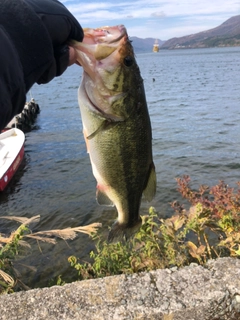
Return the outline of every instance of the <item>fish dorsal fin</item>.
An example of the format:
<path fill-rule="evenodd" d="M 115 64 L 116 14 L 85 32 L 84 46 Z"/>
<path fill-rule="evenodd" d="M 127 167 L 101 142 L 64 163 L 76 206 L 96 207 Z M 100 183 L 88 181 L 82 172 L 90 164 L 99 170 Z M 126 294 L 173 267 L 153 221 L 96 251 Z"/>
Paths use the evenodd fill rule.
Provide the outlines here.
<path fill-rule="evenodd" d="M 112 206 L 114 206 L 113 202 L 112 202 L 104 192 L 98 189 L 97 188 L 96 194 L 96 198 L 99 205 Z"/>
<path fill-rule="evenodd" d="M 148 178 L 146 182 L 146 186 L 143 192 L 145 199 L 149 202 L 154 198 L 156 191 L 156 184 L 157 182 L 155 168 L 154 164 L 152 163 L 149 169 L 149 173 Z"/>

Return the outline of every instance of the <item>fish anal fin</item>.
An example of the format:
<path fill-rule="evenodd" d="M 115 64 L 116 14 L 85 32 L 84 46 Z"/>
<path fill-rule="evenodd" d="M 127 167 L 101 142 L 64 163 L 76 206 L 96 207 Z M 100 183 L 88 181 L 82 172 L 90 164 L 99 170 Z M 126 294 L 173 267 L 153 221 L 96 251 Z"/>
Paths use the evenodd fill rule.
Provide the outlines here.
<path fill-rule="evenodd" d="M 149 172 L 148 179 L 147 179 L 145 188 L 143 192 L 145 199 L 149 202 L 154 198 L 156 191 L 156 186 L 157 182 L 155 168 L 154 164 L 153 163 L 150 165 Z"/>
<path fill-rule="evenodd" d="M 113 202 L 112 202 L 103 190 L 102 190 L 98 187 L 97 186 L 96 197 L 97 201 L 99 205 L 110 206 L 114 206 Z"/>

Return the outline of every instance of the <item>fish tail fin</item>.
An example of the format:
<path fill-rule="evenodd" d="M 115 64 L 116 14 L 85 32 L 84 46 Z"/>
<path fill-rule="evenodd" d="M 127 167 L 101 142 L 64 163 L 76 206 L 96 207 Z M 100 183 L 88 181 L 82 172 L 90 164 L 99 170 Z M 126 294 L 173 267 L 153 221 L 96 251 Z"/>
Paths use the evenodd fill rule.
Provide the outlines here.
<path fill-rule="evenodd" d="M 126 224 L 122 224 L 117 220 L 112 226 L 108 236 L 108 242 L 113 242 L 113 240 L 117 242 L 118 241 L 127 240 L 137 232 L 140 228 L 142 224 L 142 220 L 140 216 L 139 219 L 140 220 L 135 221 L 133 225 L 129 226 Z"/>

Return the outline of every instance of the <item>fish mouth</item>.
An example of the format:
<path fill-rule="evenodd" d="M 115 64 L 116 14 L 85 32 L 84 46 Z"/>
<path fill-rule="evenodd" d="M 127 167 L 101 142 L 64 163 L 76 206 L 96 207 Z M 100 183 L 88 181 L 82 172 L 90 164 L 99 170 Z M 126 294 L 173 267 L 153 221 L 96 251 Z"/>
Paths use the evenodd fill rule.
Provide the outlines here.
<path fill-rule="evenodd" d="M 114 53 L 118 52 L 120 47 L 128 40 L 128 36 L 127 31 L 124 25 L 118 25 L 113 27 L 106 26 L 95 29 L 89 29 L 91 28 L 84 29 L 84 37 L 82 42 L 77 42 L 72 40 L 70 44 L 76 51 L 77 57 L 77 63 L 83 67 L 85 72 L 86 72 L 93 77 L 95 76 L 94 68 L 96 67 L 97 63 L 102 63 L 103 61 Z"/>
<path fill-rule="evenodd" d="M 95 44 L 100 43 L 104 43 L 113 44 L 119 41 L 125 36 L 127 36 L 127 31 L 124 25 L 118 25 L 114 27 L 112 27 L 106 26 L 95 29 L 93 29 L 92 34 L 93 32 L 94 36 L 92 40 L 93 42 L 94 40 Z M 88 39 L 88 33 L 86 30 L 86 39 L 84 35 L 83 44 L 86 40 L 88 42 L 87 37 Z"/>
<path fill-rule="evenodd" d="M 120 33 L 119 37 L 118 37 L 115 39 L 109 42 L 110 44 L 113 43 L 120 41 L 124 36 L 127 36 L 127 32 L 125 26 L 123 25 L 119 25 L 117 26 L 118 28 Z"/>
<path fill-rule="evenodd" d="M 118 25 L 110 27 L 106 26 L 95 29 L 84 29 L 84 38 L 82 43 L 73 43 L 73 46 L 76 50 L 78 63 L 83 67 L 84 71 L 82 77 L 82 82 L 81 86 L 85 96 L 89 109 L 106 119 L 113 122 L 124 121 L 125 117 L 116 107 L 119 101 L 123 100 L 127 96 L 128 92 L 124 92 L 123 87 L 119 85 L 119 87 L 112 84 L 116 81 L 119 66 L 121 66 L 121 57 L 124 46 L 128 39 L 127 31 L 124 25 Z"/>

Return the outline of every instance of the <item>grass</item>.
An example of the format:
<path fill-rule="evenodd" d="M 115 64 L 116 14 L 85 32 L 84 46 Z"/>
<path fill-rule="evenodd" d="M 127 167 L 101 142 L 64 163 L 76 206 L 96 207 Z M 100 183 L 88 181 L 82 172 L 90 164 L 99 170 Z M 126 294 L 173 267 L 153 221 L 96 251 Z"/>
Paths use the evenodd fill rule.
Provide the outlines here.
<path fill-rule="evenodd" d="M 66 240 L 71 240 L 80 232 L 90 233 L 95 244 L 95 250 L 90 252 L 89 262 L 83 262 L 75 256 L 69 257 L 68 261 L 76 273 L 77 280 L 90 279 L 120 274 L 129 274 L 174 266 L 181 267 L 188 265 L 193 262 L 204 265 L 208 259 L 227 256 L 240 257 L 240 183 L 237 184 L 237 190 L 232 189 L 221 180 L 215 187 L 200 186 L 198 190 L 192 190 L 190 183 L 190 178 L 186 176 L 177 179 L 178 189 L 187 205 L 175 201 L 171 205 L 174 211 L 172 217 L 162 220 L 152 206 L 149 210 L 149 214 L 142 217 L 143 222 L 139 231 L 128 241 L 109 243 L 104 239 L 100 232 L 95 232 L 99 224 L 87 226 L 87 230 L 81 227 L 58 230 L 43 231 L 32 234 L 29 228 L 30 223 L 38 220 L 39 215 L 30 219 L 14 217 L 1 217 L 7 219 L 14 219 L 22 224 L 8 237 L 0 236 L 0 293 L 10 293 L 20 289 L 26 289 L 14 269 L 12 263 L 21 245 L 29 245 L 27 240 L 31 238 L 41 241 L 56 243 L 56 237 Z M 59 276 L 55 284 L 63 284 L 64 280 Z"/>
<path fill-rule="evenodd" d="M 41 241 L 53 244 L 57 244 L 56 237 L 65 240 L 71 240 L 75 238 L 79 232 L 82 233 L 91 234 L 95 232 L 97 228 L 99 228 L 102 224 L 97 223 L 86 226 L 80 227 L 60 229 L 43 231 L 32 233 L 29 225 L 34 222 L 38 222 L 40 218 L 39 215 L 31 218 L 17 217 L 14 216 L 10 217 L 6 216 L 0 217 L 1 219 L 5 219 L 12 220 L 16 222 L 20 223 L 20 226 L 8 236 L 0 234 L 0 294 L 6 293 L 10 293 L 21 290 L 25 290 L 30 289 L 21 281 L 21 277 L 18 272 L 14 267 L 13 264 L 14 259 L 18 254 L 22 247 L 26 247 L 30 248 L 29 239 L 33 239 L 37 241 Z M 63 283 L 59 274 L 56 284 Z"/>
<path fill-rule="evenodd" d="M 180 267 L 188 265 L 193 262 L 203 265 L 209 259 L 226 256 L 240 257 L 240 193 L 239 184 L 236 192 L 222 181 L 215 187 L 200 186 L 199 190 L 195 191 L 190 188 L 190 178 L 186 176 L 177 180 L 178 189 L 184 199 L 188 200 L 188 208 L 177 202 L 171 203 L 175 213 L 171 218 L 165 219 L 161 219 L 153 207 L 149 209 L 149 215 L 143 217 L 143 223 L 141 229 L 133 238 L 126 242 L 109 243 L 102 239 L 100 235 L 95 235 L 96 246 L 96 250 L 90 253 L 91 262 L 83 263 L 74 256 L 69 257 L 69 261 L 72 267 L 76 269 L 78 275 L 78 279 L 86 279 L 95 278 L 125 273 L 126 274 L 175 266 Z"/>

